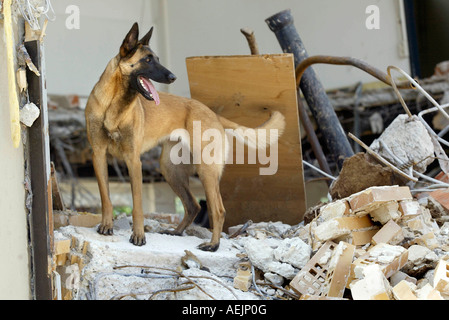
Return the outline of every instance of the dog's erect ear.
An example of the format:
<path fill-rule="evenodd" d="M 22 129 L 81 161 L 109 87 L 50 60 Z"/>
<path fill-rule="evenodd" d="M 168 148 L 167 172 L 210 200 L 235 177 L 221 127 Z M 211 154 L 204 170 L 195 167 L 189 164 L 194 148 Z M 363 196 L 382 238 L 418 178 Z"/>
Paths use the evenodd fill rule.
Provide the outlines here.
<path fill-rule="evenodd" d="M 134 23 L 131 29 L 126 36 L 120 48 L 120 56 L 123 58 L 127 56 L 136 48 L 138 41 L 139 32 L 139 28 L 137 23 L 138 22 Z"/>
<path fill-rule="evenodd" d="M 150 30 L 139 42 L 144 45 L 148 45 L 152 35 L 153 31 L 153 27 L 152 26 Z"/>

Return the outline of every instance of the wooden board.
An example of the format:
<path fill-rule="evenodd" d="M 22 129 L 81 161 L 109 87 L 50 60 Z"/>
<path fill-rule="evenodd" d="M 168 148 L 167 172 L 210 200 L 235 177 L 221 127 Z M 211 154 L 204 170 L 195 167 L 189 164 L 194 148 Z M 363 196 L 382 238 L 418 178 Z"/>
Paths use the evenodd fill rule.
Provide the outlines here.
<path fill-rule="evenodd" d="M 226 211 L 225 231 L 227 227 L 243 223 L 250 219 L 254 222 L 265 221 L 280 221 L 292 225 L 302 221 L 306 206 L 299 124 L 297 105 L 297 94 L 295 86 L 294 61 L 292 54 L 277 54 L 275 55 L 240 56 L 194 57 L 186 59 L 191 94 L 192 98 L 200 101 L 222 116 L 241 125 L 253 128 L 263 124 L 274 110 L 280 111 L 286 117 L 286 129 L 278 144 L 278 172 L 273 175 L 259 175 L 259 168 L 269 166 L 258 164 L 235 164 L 235 153 L 233 163 L 226 166 L 221 182 L 221 191 Z M 234 139 L 234 153 L 237 143 Z"/>
<path fill-rule="evenodd" d="M 27 75 L 30 101 L 36 104 L 40 110 L 40 115 L 36 120 L 28 132 L 29 137 L 28 140 L 30 160 L 30 179 L 32 182 L 32 190 L 33 198 L 31 214 L 31 228 L 30 232 L 33 252 L 32 256 L 33 258 L 32 262 L 34 274 L 34 288 L 33 297 L 37 300 L 51 300 L 53 296 L 52 290 L 53 286 L 51 261 L 53 261 L 53 217 L 50 162 L 48 116 L 47 103 L 46 81 L 45 76 L 38 77 L 27 68 Z M 42 75 L 45 75 L 45 61 L 40 41 L 26 41 L 25 46 L 34 64 L 40 71 Z"/>

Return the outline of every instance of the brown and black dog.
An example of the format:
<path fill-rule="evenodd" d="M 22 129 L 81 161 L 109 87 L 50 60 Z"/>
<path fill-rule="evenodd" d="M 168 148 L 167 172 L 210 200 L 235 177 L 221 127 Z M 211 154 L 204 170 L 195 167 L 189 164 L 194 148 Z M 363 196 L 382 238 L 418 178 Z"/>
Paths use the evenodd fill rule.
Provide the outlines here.
<path fill-rule="evenodd" d="M 193 137 L 193 121 L 201 121 L 201 130 L 214 129 L 221 133 L 223 138 L 223 146 L 227 145 L 224 128 L 237 129 L 248 129 L 217 115 L 205 105 L 194 100 L 156 91 L 151 81 L 169 84 L 176 80 L 174 74 L 161 65 L 158 58 L 148 45 L 151 37 L 153 28 L 139 41 L 139 26 L 135 23 L 125 38 L 116 57 L 112 58 L 90 94 L 85 111 L 88 138 L 93 150 L 93 162 L 101 196 L 102 210 L 102 221 L 98 228 L 99 234 L 108 235 L 113 234 L 113 209 L 109 196 L 107 161 L 107 152 L 119 159 L 124 160 L 128 168 L 131 184 L 133 204 L 133 230 L 130 240 L 134 245 L 142 246 L 146 243 L 142 205 L 142 181 L 141 154 L 158 145 L 163 146 L 160 161 L 161 171 L 165 179 L 182 201 L 185 211 L 184 219 L 174 231 L 168 231 L 169 234 L 180 235 L 192 223 L 201 208 L 189 189 L 189 177 L 196 172 L 204 187 L 208 208 L 213 220 L 213 235 L 211 241 L 200 245 L 199 248 L 206 251 L 214 251 L 218 249 L 225 216 L 225 211 L 220 193 L 219 184 L 224 167 L 227 150 L 220 151 L 215 155 L 224 161 L 216 163 L 176 164 L 170 159 L 171 150 L 178 142 L 169 138 L 176 129 L 183 129 Z M 281 135 L 285 125 L 284 116 L 275 111 L 269 120 L 258 129 L 277 129 Z M 190 138 L 186 143 L 191 151 L 196 147 Z M 206 145 L 201 142 L 197 148 L 203 149 Z"/>

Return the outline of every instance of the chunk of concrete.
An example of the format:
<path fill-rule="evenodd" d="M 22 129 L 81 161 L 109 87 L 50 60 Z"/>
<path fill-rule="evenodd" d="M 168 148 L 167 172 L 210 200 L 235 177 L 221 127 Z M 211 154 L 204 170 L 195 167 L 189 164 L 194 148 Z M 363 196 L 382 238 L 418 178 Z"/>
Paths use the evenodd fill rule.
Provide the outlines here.
<path fill-rule="evenodd" d="M 392 300 L 392 295 L 391 288 L 387 279 L 386 278 L 379 265 L 375 264 L 370 264 L 363 269 L 363 278 L 357 281 L 351 282 L 350 287 L 352 298 L 355 300 Z"/>
<path fill-rule="evenodd" d="M 40 109 L 33 103 L 29 103 L 25 105 L 24 105 L 22 109 L 20 109 L 20 121 L 25 125 L 28 127 L 31 127 L 35 121 L 40 115 Z"/>
<path fill-rule="evenodd" d="M 293 279 L 297 272 L 297 271 L 292 265 L 288 263 L 284 263 L 276 259 L 274 254 L 274 250 L 281 244 L 282 240 L 274 239 L 264 239 L 260 240 L 253 238 L 248 238 L 245 242 L 244 247 L 249 259 L 253 265 L 264 272 L 272 272 L 282 276 L 287 279 Z"/>
<path fill-rule="evenodd" d="M 378 139 L 374 140 L 370 147 L 374 151 L 396 166 L 400 166 L 405 163 L 417 164 L 413 167 L 420 172 L 425 172 L 428 165 L 434 161 L 433 157 L 435 150 L 430 136 L 427 130 L 417 117 L 410 118 L 405 114 L 401 114 L 387 127 Z M 382 143 L 395 155 L 393 157 L 382 145 Z M 400 160 L 399 163 L 396 159 Z"/>
<path fill-rule="evenodd" d="M 396 201 L 392 201 L 384 204 L 380 206 L 380 207 L 369 212 L 369 214 L 372 218 L 373 222 L 374 221 L 380 222 L 383 225 L 387 223 L 388 221 L 392 220 L 396 220 L 400 218 L 401 214 L 398 210 L 399 206 L 397 202 Z"/>
<path fill-rule="evenodd" d="M 420 278 L 429 270 L 435 268 L 438 260 L 438 256 L 431 250 L 426 247 L 418 245 L 413 245 L 408 248 L 408 259 L 407 263 L 403 267 L 402 271 L 406 273 L 411 277 Z"/>
<path fill-rule="evenodd" d="M 312 250 L 310 246 L 305 243 L 305 242 L 298 238 L 284 239 L 277 248 L 273 250 L 274 258 L 279 261 L 290 264 L 294 267 L 299 269 L 303 268 L 310 258 Z"/>

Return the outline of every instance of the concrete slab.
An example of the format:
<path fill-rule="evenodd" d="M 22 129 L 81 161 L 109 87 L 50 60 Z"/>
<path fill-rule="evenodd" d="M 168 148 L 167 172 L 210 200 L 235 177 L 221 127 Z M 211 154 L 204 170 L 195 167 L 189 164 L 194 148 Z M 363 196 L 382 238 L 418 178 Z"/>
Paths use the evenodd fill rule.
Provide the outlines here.
<path fill-rule="evenodd" d="M 249 292 L 243 292 L 233 288 L 233 279 L 236 274 L 238 264 L 242 260 L 236 255 L 245 252 L 235 241 L 222 239 L 220 247 L 217 252 L 203 252 L 196 247 L 206 240 L 193 236 L 187 236 L 179 237 L 154 233 L 146 233 L 147 244 L 141 247 L 137 247 L 128 242 L 132 230 L 114 230 L 114 236 L 104 236 L 97 233 L 95 228 L 89 228 L 69 226 L 60 228 L 56 232 L 67 238 L 72 239 L 72 255 L 79 255 L 87 240 L 88 243 L 86 254 L 82 256 L 82 264 L 81 279 L 76 299 L 110 299 L 124 296 L 139 299 L 147 299 L 156 291 L 175 287 L 186 282 L 186 278 L 180 277 L 155 275 L 154 272 L 173 274 L 159 269 L 149 269 L 141 267 L 154 267 L 180 270 L 181 264 L 181 259 L 185 254 L 184 250 L 190 250 L 211 272 L 192 269 L 182 271 L 185 275 L 189 274 L 199 276 L 195 281 L 201 281 L 201 286 L 210 296 L 205 294 L 197 288 L 176 294 L 170 293 L 157 294 L 156 299 L 211 299 L 210 295 L 216 299 L 259 299 L 256 295 Z M 114 269 L 119 266 L 141 266 L 137 268 Z M 145 273 L 145 270 L 151 270 L 151 275 Z"/>

